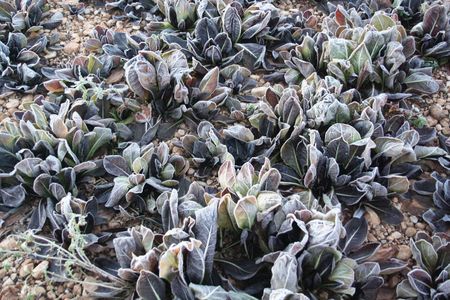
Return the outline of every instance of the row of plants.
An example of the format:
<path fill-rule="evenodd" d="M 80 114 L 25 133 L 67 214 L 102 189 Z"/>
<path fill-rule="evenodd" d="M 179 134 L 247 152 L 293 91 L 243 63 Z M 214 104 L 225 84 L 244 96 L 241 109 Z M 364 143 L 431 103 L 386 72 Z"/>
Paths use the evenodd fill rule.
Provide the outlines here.
<path fill-rule="evenodd" d="M 110 285 L 100 284 L 91 294 L 98 297 L 139 297 L 143 299 L 374 299 L 387 276 L 407 268 L 407 263 L 391 258 L 375 259 L 380 243 L 367 243 L 368 225 L 363 214 L 370 209 L 388 224 L 399 225 L 404 215 L 390 199 L 415 193 L 433 200 L 435 205 L 422 215 L 437 234 L 431 237 L 420 231 L 410 245 L 417 265 L 396 289 L 399 299 L 445 299 L 450 292 L 449 263 L 447 258 L 450 205 L 449 180 L 437 172 L 426 178 L 432 167 L 445 173 L 449 167 L 448 138 L 427 127 L 417 128 L 393 108 L 404 105 L 409 99 L 438 92 L 439 86 L 432 76 L 433 67 L 448 60 L 450 39 L 449 8 L 437 1 L 395 1 L 391 7 L 378 7 L 375 1 L 349 1 L 345 6 L 329 4 L 327 16 L 320 22 L 311 11 L 285 12 L 268 2 L 207 0 L 119 1 L 107 3 L 106 8 L 123 11 L 116 16 L 131 22 L 145 22 L 145 30 L 131 34 L 96 26 L 84 47 L 88 55 L 76 57 L 66 68 L 48 68 L 41 60 L 41 53 L 56 43 L 40 31 L 57 27 L 63 16 L 48 14 L 45 1 L 17 1 L 16 6 L 0 1 L 0 21 L 7 34 L 0 42 L 1 90 L 41 94 L 12 118 L 4 121 L 0 134 L 0 210 L 12 215 L 21 206 L 36 202 L 28 226 L 35 233 L 52 234 L 52 243 L 37 238 L 25 241 L 36 257 L 54 257 L 51 269 L 55 276 L 68 276 L 66 261 L 61 256 L 72 250 L 85 268 L 88 261 Z M 112 211 L 117 216 L 142 220 L 142 225 L 119 232 L 102 231 Z M 252 74 L 260 74 L 269 84 L 263 95 L 252 95 L 251 90 L 259 85 Z M 181 124 L 190 131 L 179 139 L 172 138 Z M 95 257 L 100 250 L 114 249 L 115 257 Z"/>

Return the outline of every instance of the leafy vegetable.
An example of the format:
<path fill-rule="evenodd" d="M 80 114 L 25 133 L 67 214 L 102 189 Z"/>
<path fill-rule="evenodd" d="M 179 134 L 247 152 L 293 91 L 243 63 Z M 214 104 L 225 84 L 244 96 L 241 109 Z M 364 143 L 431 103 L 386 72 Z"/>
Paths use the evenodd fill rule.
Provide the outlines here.
<path fill-rule="evenodd" d="M 407 298 L 412 299 L 417 299 L 421 297 L 427 297 L 431 299 L 438 299 L 446 296 L 448 292 L 447 288 L 449 279 L 447 275 L 449 266 L 448 253 L 449 244 L 444 236 L 434 235 L 432 238 L 423 232 L 417 233 L 415 241 L 411 239 L 410 246 L 414 258 L 417 263 L 414 269 L 407 274 L 407 279 L 403 280 L 397 287 L 397 297 L 403 299 Z"/>
<path fill-rule="evenodd" d="M 142 147 L 135 143 L 130 143 L 123 151 L 122 156 L 118 155 L 105 156 L 103 160 L 103 165 L 107 173 L 114 177 L 114 185 L 105 204 L 108 207 L 116 207 L 120 204 L 126 207 L 133 203 L 142 209 L 151 210 L 155 210 L 155 197 L 152 192 L 160 193 L 178 185 L 178 180 L 187 171 L 188 165 L 181 156 L 174 155 L 170 156 L 167 144 L 163 143 L 156 147 L 152 144 Z M 125 204 L 121 204 L 123 199 L 126 200 Z"/>
<path fill-rule="evenodd" d="M 59 11 L 52 14 L 46 13 L 45 8 L 46 0 L 31 0 L 29 1 L 0 1 L 1 17 L 1 22 L 4 23 L 0 31 L 0 41 L 7 37 L 3 35 L 3 32 L 15 32 L 30 33 L 37 32 L 43 29 L 53 29 L 60 25 L 63 19 L 63 14 Z"/>
<path fill-rule="evenodd" d="M 432 196 L 435 207 L 430 209 L 423 214 L 424 219 L 435 231 L 442 232 L 447 232 L 449 227 L 449 223 L 448 216 L 450 213 L 450 180 L 446 178 L 441 177 L 437 172 L 433 172 L 432 176 L 434 183 L 434 192 L 432 191 L 428 192 L 424 189 L 420 188 L 421 193 Z M 433 182 L 425 181 L 423 184 L 433 186 Z M 421 183 L 416 182 L 416 188 Z"/>
<path fill-rule="evenodd" d="M 125 65 L 125 78 L 131 90 L 141 99 L 145 101 L 150 101 L 155 110 L 162 114 L 172 113 L 175 117 L 178 113 L 176 111 L 177 106 L 188 101 L 188 92 L 183 80 L 188 72 L 188 63 L 183 53 L 177 49 L 162 53 L 158 53 L 151 51 L 142 51 L 136 56 L 130 60 Z"/>
<path fill-rule="evenodd" d="M 0 93 L 3 94 L 9 90 L 25 92 L 31 93 L 34 92 L 42 77 L 39 72 L 39 67 L 40 58 L 38 54 L 44 50 L 48 42 L 45 36 L 33 41 L 29 41 L 25 35 L 19 32 L 10 32 L 6 44 L 0 41 L 0 71 L 1 75 L 0 82 Z"/>
<path fill-rule="evenodd" d="M 425 57 L 432 57 L 443 63 L 447 61 L 450 54 L 449 46 L 450 44 L 450 28 L 448 8 L 444 5 L 437 3 L 427 8 L 423 16 L 423 21 L 414 26 L 411 30 L 411 34 L 415 36 L 418 40 L 418 48 Z"/>

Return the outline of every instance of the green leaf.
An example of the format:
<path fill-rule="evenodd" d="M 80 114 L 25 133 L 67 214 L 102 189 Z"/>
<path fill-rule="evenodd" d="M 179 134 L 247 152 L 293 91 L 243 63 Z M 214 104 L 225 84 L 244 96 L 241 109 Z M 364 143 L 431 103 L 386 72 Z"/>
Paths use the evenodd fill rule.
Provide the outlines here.
<path fill-rule="evenodd" d="M 253 166 L 248 162 L 241 167 L 241 168 L 239 172 L 236 177 L 236 182 L 233 186 L 234 190 L 242 197 L 246 196 L 248 192 L 253 185 L 254 180 L 256 176 Z"/>
<path fill-rule="evenodd" d="M 416 242 L 412 242 L 411 245 L 412 254 L 414 258 L 419 264 L 422 268 L 428 271 L 428 273 L 433 274 L 436 268 L 438 260 L 438 256 L 432 244 L 427 241 L 422 239 Z"/>
<path fill-rule="evenodd" d="M 234 215 L 237 225 L 241 229 L 251 229 L 255 221 L 257 212 L 257 205 L 256 207 L 257 201 L 254 196 L 246 196 L 238 201 L 234 210 Z"/>
<path fill-rule="evenodd" d="M 417 157 L 417 159 L 424 159 L 432 157 L 439 157 L 444 156 L 448 154 L 445 150 L 439 147 L 429 146 L 423 146 L 417 145 L 414 147 L 414 151 Z"/>
<path fill-rule="evenodd" d="M 87 66 L 87 70 L 89 74 L 97 74 L 97 71 L 102 68 L 102 63 L 93 55 L 89 55 L 88 60 Z"/>
<path fill-rule="evenodd" d="M 31 107 L 31 109 L 35 118 L 36 123 L 39 128 L 43 130 L 47 130 L 48 128 L 48 124 L 47 119 L 43 110 L 40 106 L 36 104 L 32 104 Z"/>
<path fill-rule="evenodd" d="M 334 281 L 347 288 L 349 288 L 353 285 L 355 275 L 354 270 L 357 264 L 354 260 L 347 258 L 342 258 L 337 264 L 333 271 L 329 277 L 329 280 Z M 350 295 L 354 294 L 354 289 L 352 294 L 350 291 Z"/>
<path fill-rule="evenodd" d="M 113 137 L 111 129 L 107 128 L 99 127 L 95 127 L 93 131 L 95 133 L 95 137 L 94 142 L 91 146 L 87 155 L 86 158 L 88 160 L 94 157 L 94 156 L 99 149 L 107 144 L 111 141 Z"/>
<path fill-rule="evenodd" d="M 407 91 L 413 91 L 419 93 L 431 94 L 436 93 L 439 89 L 439 84 L 430 76 L 420 72 L 417 72 L 410 75 L 405 79 L 403 83 L 407 85 Z"/>
<path fill-rule="evenodd" d="M 384 38 L 382 34 L 376 31 L 368 31 L 364 37 L 364 42 L 368 51 L 370 54 L 372 59 L 374 59 L 378 56 L 381 49 L 385 46 L 385 42 Z"/>
<path fill-rule="evenodd" d="M 418 294 L 417 293 L 411 286 L 408 280 L 406 279 L 401 282 L 401 283 L 397 285 L 396 292 L 397 298 L 406 299 L 413 298 L 417 298 Z"/>
<path fill-rule="evenodd" d="M 131 187 L 128 177 L 122 176 L 114 178 L 114 186 L 111 192 L 107 202 L 105 204 L 106 207 L 113 207 L 117 205 L 120 201 L 126 194 Z"/>
<path fill-rule="evenodd" d="M 233 162 L 228 160 L 223 163 L 220 168 L 218 172 L 218 181 L 222 189 L 228 188 L 232 188 L 234 185 L 236 181 L 236 175 Z"/>
<path fill-rule="evenodd" d="M 388 179 L 388 190 L 399 194 L 406 193 L 409 189 L 409 181 L 407 177 L 406 176 L 392 175 L 392 174 L 385 177 Z"/>
<path fill-rule="evenodd" d="M 232 300 L 257 300 L 257 299 L 243 292 L 226 291 L 222 287 L 218 286 L 211 286 L 201 285 L 190 283 L 189 287 L 194 294 L 195 299 L 202 300 L 225 300 L 223 299 Z"/>
<path fill-rule="evenodd" d="M 258 193 L 257 198 L 257 203 L 258 211 L 262 212 L 265 211 L 270 208 L 281 204 L 283 199 L 281 195 L 277 192 L 267 191 L 263 191 Z"/>
<path fill-rule="evenodd" d="M 350 56 L 351 53 L 354 48 L 354 44 L 350 41 L 345 39 L 339 38 L 334 38 L 329 41 L 329 50 L 330 60 L 340 59 L 347 60 Z"/>
<path fill-rule="evenodd" d="M 148 169 L 148 163 L 144 158 L 140 157 L 138 157 L 133 161 L 132 168 L 133 172 L 137 174 L 137 173 L 141 173 L 146 174 Z M 163 173 L 165 169 L 164 167 L 163 171 Z M 170 175 L 173 175 L 173 171 L 172 174 Z M 165 178 L 164 176 L 161 177 Z M 172 178 L 171 176 L 170 178 Z"/>
<path fill-rule="evenodd" d="M 237 230 L 237 226 L 236 221 L 233 214 L 236 204 L 231 198 L 231 194 L 226 194 L 220 199 L 218 207 L 218 225 L 220 228 L 232 230 Z"/>
<path fill-rule="evenodd" d="M 359 74 L 362 69 L 363 69 L 365 65 L 371 66 L 372 63 L 371 56 L 365 44 L 363 43 L 362 43 L 353 51 L 349 58 L 350 61 L 353 67 L 356 74 Z"/>
<path fill-rule="evenodd" d="M 361 139 L 360 133 L 353 127 L 351 125 L 340 123 L 336 123 L 338 124 L 334 124 L 326 131 L 325 136 L 325 143 L 327 144 L 331 142 L 333 140 L 341 138 L 346 142 L 350 144 L 357 141 Z"/>
<path fill-rule="evenodd" d="M 375 142 L 376 146 L 375 151 L 378 153 L 385 155 L 386 157 L 395 158 L 402 154 L 402 152 L 404 147 L 404 143 L 402 140 L 395 138 L 389 137 L 385 136 L 387 137 L 382 137 L 376 138 L 374 142 Z"/>
<path fill-rule="evenodd" d="M 388 16 L 382 13 L 379 13 L 372 17 L 370 24 L 374 26 L 378 31 L 383 31 L 395 26 L 396 24 L 394 20 Z"/>
<path fill-rule="evenodd" d="M 282 253 L 276 260 L 271 270 L 272 272 L 271 284 L 270 285 L 272 289 L 285 289 L 289 290 L 293 292 L 297 292 L 298 288 L 297 284 L 298 280 L 297 269 L 298 269 L 297 260 L 294 256 L 288 253 Z"/>
<path fill-rule="evenodd" d="M 204 276 L 201 276 L 201 280 L 196 282 L 202 283 L 210 281 L 211 274 L 213 270 L 213 263 L 215 251 L 217 240 L 217 225 L 218 217 L 217 206 L 218 202 L 215 201 L 207 206 L 196 211 L 195 216 L 196 223 L 193 229 L 196 238 L 202 242 L 200 249 L 202 250 L 202 260 L 205 266 L 204 269 L 205 273 Z"/>

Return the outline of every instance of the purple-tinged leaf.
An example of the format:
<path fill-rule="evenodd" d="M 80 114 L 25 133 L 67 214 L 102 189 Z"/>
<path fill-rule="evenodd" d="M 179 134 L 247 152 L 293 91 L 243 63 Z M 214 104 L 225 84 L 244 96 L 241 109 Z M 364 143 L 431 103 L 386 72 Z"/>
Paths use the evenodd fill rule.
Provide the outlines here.
<path fill-rule="evenodd" d="M 144 270 L 141 270 L 140 275 L 136 283 L 136 291 L 140 298 L 146 300 L 164 300 L 167 298 L 166 293 L 166 286 L 165 282 L 152 272 Z"/>
<path fill-rule="evenodd" d="M 106 171 L 110 174 L 117 177 L 120 176 L 128 176 L 131 172 L 129 167 L 127 163 L 123 157 L 118 155 L 108 155 L 110 156 L 105 156 L 103 160 L 103 165 Z"/>
<path fill-rule="evenodd" d="M 408 273 L 407 277 L 410 284 L 412 288 L 420 294 L 426 297 L 430 295 L 430 292 L 432 288 L 432 283 L 433 281 L 430 275 L 426 272 L 421 269 L 415 269 Z"/>

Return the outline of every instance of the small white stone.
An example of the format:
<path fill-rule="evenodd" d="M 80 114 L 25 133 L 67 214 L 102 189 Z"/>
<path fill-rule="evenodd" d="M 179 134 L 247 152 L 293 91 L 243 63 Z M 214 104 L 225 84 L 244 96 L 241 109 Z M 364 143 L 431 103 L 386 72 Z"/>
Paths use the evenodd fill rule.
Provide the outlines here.
<path fill-rule="evenodd" d="M 418 222 L 418 217 L 416 216 L 411 216 L 410 218 L 411 222 L 415 224 L 416 223 Z"/>
<path fill-rule="evenodd" d="M 264 97 L 266 93 L 267 89 L 267 87 L 255 87 L 257 88 L 253 88 L 251 91 L 252 96 L 260 98 Z"/>
<path fill-rule="evenodd" d="M 37 279 L 43 277 L 48 268 L 49 264 L 49 262 L 47 261 L 42 261 L 32 270 L 31 274 L 33 278 Z"/>
<path fill-rule="evenodd" d="M 409 246 L 407 245 L 399 245 L 399 249 L 397 254 L 396 257 L 398 259 L 406 261 L 407 260 L 411 257 L 411 251 Z"/>
<path fill-rule="evenodd" d="M 20 101 L 17 99 L 10 99 L 12 100 L 8 100 L 6 104 L 5 105 L 5 106 L 7 109 L 16 108 L 20 105 Z"/>
<path fill-rule="evenodd" d="M 393 239 L 399 239 L 403 236 L 402 235 L 400 232 L 396 231 L 392 233 L 391 236 Z"/>

